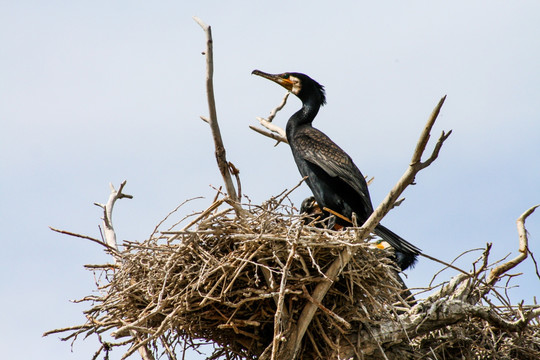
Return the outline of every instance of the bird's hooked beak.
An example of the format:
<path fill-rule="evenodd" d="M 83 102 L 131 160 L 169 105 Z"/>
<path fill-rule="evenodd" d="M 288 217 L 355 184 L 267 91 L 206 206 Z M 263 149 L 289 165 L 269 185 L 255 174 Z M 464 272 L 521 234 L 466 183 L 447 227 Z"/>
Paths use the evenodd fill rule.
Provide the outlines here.
<path fill-rule="evenodd" d="M 292 91 L 294 83 L 290 80 L 289 76 L 287 73 L 279 74 L 269 74 L 258 70 L 254 70 L 251 74 L 257 75 L 270 80 L 277 83 L 285 88 L 289 91 Z"/>

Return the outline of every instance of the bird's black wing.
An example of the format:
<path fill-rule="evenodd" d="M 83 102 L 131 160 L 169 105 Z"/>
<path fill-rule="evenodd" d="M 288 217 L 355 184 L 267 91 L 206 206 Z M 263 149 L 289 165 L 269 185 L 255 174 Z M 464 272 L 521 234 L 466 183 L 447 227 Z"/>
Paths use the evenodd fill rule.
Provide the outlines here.
<path fill-rule="evenodd" d="M 373 208 L 369 194 L 365 178 L 347 153 L 346 153 L 326 135 L 317 129 L 310 127 L 302 131 L 298 131 L 295 135 L 295 145 L 297 154 L 307 161 L 318 166 L 328 174 L 333 177 L 337 177 L 356 191 L 362 199 L 367 214 L 373 212 Z"/>

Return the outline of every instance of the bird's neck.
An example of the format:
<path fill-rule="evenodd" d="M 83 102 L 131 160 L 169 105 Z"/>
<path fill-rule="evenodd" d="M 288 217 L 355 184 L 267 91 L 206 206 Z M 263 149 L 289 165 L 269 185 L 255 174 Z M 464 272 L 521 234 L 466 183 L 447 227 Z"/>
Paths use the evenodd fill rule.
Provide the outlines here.
<path fill-rule="evenodd" d="M 303 104 L 302 108 L 294 114 L 291 117 L 287 123 L 286 130 L 287 136 L 292 133 L 299 127 L 307 125 L 311 127 L 311 124 L 318 112 L 320 108 L 321 104 L 314 101 L 306 100 Z"/>

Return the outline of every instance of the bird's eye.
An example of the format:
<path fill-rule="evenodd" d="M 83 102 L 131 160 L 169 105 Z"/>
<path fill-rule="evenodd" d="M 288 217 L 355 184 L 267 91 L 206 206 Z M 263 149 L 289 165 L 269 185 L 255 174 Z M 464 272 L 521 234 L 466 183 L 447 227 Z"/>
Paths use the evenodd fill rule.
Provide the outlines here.
<path fill-rule="evenodd" d="M 288 79 L 290 75 L 286 73 L 284 74 L 283 74 L 280 76 L 284 79 Z"/>

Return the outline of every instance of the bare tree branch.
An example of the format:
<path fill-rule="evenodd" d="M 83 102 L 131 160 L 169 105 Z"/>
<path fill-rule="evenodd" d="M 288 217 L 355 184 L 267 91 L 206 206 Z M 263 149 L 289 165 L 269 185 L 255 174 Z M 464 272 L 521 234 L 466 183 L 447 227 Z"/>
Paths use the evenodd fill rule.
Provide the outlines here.
<path fill-rule="evenodd" d="M 285 131 L 280 127 L 265 119 L 260 117 L 257 117 L 257 119 L 261 125 L 270 130 L 279 141 L 286 143 L 288 143 L 288 140 L 287 140 Z"/>
<path fill-rule="evenodd" d="M 94 203 L 104 210 L 103 224 L 105 240 L 109 248 L 112 248 L 116 250 L 113 254 L 116 266 L 122 264 L 122 259 L 119 253 L 115 230 L 114 229 L 112 219 L 113 209 L 116 202 L 119 199 L 125 198 L 132 199 L 134 196 L 123 193 L 123 190 L 126 184 L 126 180 L 124 180 L 117 191 L 111 183 L 110 186 L 111 192 L 108 200 L 106 204 Z M 146 345 L 145 340 L 142 340 L 142 335 L 134 330 L 130 331 L 132 336 L 138 340 L 134 345 L 138 351 L 143 360 L 153 360 L 155 359 L 150 350 Z"/>
<path fill-rule="evenodd" d="M 124 198 L 132 199 L 133 196 L 122 193 L 124 187 L 126 184 L 126 180 L 124 180 L 117 191 L 111 183 L 109 184 L 111 191 L 109 198 L 106 204 L 94 203 L 95 205 L 100 207 L 104 210 L 103 223 L 104 234 L 105 240 L 108 246 L 116 250 L 116 254 L 113 254 L 116 262 L 121 263 L 121 258 L 117 255 L 119 254 L 115 231 L 113 226 L 112 219 L 112 215 L 114 206 L 117 200 Z"/>
<path fill-rule="evenodd" d="M 233 183 L 226 157 L 226 153 L 221 134 L 217 118 L 217 114 L 215 102 L 213 83 L 213 42 L 212 38 L 211 27 L 197 17 L 192 18 L 199 24 L 206 34 L 206 51 L 205 51 L 207 70 L 206 75 L 206 80 L 207 98 L 209 110 L 209 118 L 201 117 L 204 121 L 209 123 L 213 136 L 215 148 L 215 154 L 219 169 L 224 181 L 227 193 L 229 197 L 233 202 L 233 206 L 238 216 L 242 216 L 243 212 L 235 189 Z"/>
<path fill-rule="evenodd" d="M 242 190 L 240 176 L 239 177 L 240 172 L 238 168 L 236 168 L 234 164 L 232 162 L 228 162 L 229 170 L 232 175 L 234 175 L 237 183 L 238 195 L 238 199 L 241 199 L 242 195 Z"/>
<path fill-rule="evenodd" d="M 288 98 L 290 94 L 290 92 L 287 92 L 279 105 L 271 111 L 266 121 L 271 122 L 272 122 L 277 113 L 278 112 L 285 106 Z"/>
<path fill-rule="evenodd" d="M 257 119 L 262 126 L 271 131 L 271 133 L 253 126 L 248 126 L 253 130 L 263 135 L 271 138 L 278 141 L 276 145 L 280 143 L 278 142 L 288 143 L 285 131 L 280 127 L 272 123 L 273 119 L 276 115 L 285 105 L 287 101 L 288 97 L 290 93 L 287 92 L 279 105 L 272 110 L 269 115 L 267 119 L 257 117 Z"/>
<path fill-rule="evenodd" d="M 48 227 L 53 231 L 75 237 L 86 239 L 94 242 L 99 244 L 100 245 L 105 247 L 115 255 L 115 256 L 120 257 L 120 254 L 117 249 L 118 248 L 112 247 L 106 243 L 105 243 L 98 239 L 84 235 L 54 228 L 50 226 Z"/>
<path fill-rule="evenodd" d="M 500 278 L 500 276 L 516 266 L 527 258 L 528 254 L 528 240 L 527 231 L 525 227 L 525 221 L 529 215 L 531 215 L 540 204 L 535 206 L 534 206 L 524 212 L 516 221 L 519 238 L 519 254 L 513 259 L 509 261 L 498 266 L 491 271 L 487 279 L 487 284 L 494 285 Z"/>
<path fill-rule="evenodd" d="M 443 104 L 446 98 L 446 95 L 441 98 L 441 99 L 435 108 L 430 116 L 428 121 L 422 133 L 415 149 L 411 160 L 411 164 L 415 164 L 421 162 L 421 157 L 424 152 L 430 137 L 430 134 L 433 126 Z"/>
<path fill-rule="evenodd" d="M 263 129 L 260 129 L 252 125 L 249 125 L 249 128 L 262 135 L 278 141 L 277 142 L 276 145 L 277 145 L 281 142 L 288 143 L 287 139 L 277 133 L 267 131 Z"/>

